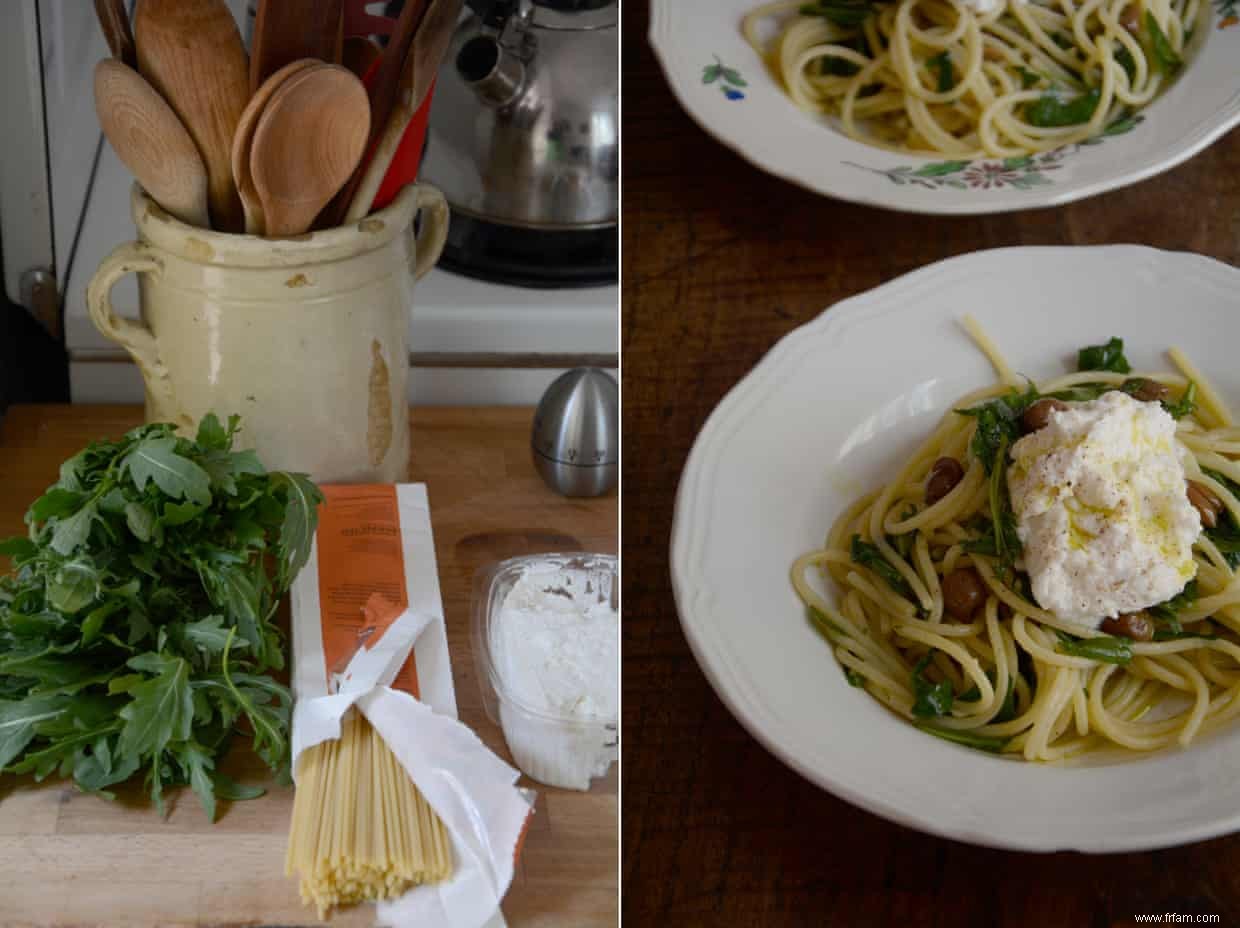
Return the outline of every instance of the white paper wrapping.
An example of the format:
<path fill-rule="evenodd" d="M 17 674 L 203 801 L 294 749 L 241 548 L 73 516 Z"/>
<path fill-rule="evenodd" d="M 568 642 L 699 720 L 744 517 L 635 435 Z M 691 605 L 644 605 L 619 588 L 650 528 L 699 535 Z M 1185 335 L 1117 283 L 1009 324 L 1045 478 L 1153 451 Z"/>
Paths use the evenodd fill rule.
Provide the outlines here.
<path fill-rule="evenodd" d="M 532 807 L 532 795 L 516 786 L 520 773 L 495 755 L 457 718 L 424 486 L 400 485 L 397 489 L 402 544 L 405 548 L 407 599 L 410 605 L 370 647 L 359 650 L 336 680 L 338 691 L 329 694 L 318 600 L 317 543 L 293 588 L 294 705 L 292 746 L 294 771 L 299 754 L 313 745 L 340 737 L 342 716 L 355 705 L 385 741 L 451 835 L 454 857 L 454 877 L 443 883 L 415 887 L 399 899 L 377 904 L 377 923 L 394 928 L 433 926 L 445 928 L 494 928 L 505 924 L 498 907 L 513 878 L 515 850 Z M 419 688 L 423 701 L 389 686 L 412 649 L 415 654 Z"/>

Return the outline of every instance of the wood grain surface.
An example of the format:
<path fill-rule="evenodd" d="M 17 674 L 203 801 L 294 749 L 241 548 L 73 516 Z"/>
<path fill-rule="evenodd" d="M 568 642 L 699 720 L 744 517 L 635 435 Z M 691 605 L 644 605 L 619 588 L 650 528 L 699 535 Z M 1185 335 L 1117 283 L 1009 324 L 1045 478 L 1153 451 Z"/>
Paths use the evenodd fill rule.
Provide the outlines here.
<path fill-rule="evenodd" d="M 1240 836 L 1153 853 L 1099 856 L 1068 853 L 1040 856 L 987 850 L 922 835 L 861 811 L 804 781 L 755 742 L 720 703 L 689 652 L 676 616 L 666 564 L 675 489 L 690 446 L 712 408 L 780 337 L 839 300 L 942 258 L 986 248 L 1019 245 L 1139 243 L 1240 262 L 1240 135 L 1231 134 L 1189 162 L 1155 179 L 1068 207 L 987 217 L 931 218 L 885 212 L 820 198 L 757 170 L 701 131 L 675 103 L 645 38 L 648 22 L 645 3 L 625 7 L 622 326 L 624 459 L 623 913 L 626 926 L 779 928 L 783 926 L 1039 926 L 1128 926 L 1137 914 L 1217 914 L 1219 925 L 1240 925 Z"/>
<path fill-rule="evenodd" d="M 64 783 L 0 777 L 0 925 L 198 926 L 319 924 L 312 910 L 300 904 L 295 882 L 282 874 L 292 790 L 271 785 L 253 757 L 239 756 L 224 767 L 243 781 L 268 784 L 269 794 L 257 801 L 226 804 L 216 824 L 208 823 L 192 792 L 178 791 L 166 821 L 140 801 L 141 789 L 124 789 L 115 803 L 79 793 Z M 569 549 L 615 552 L 617 540 L 617 497 L 569 501 L 546 488 L 531 466 L 528 445 L 531 409 L 437 408 L 412 412 L 413 479 L 427 483 L 460 717 L 497 753 L 512 762 L 499 728 L 486 718 L 478 688 L 469 636 L 470 592 L 474 571 L 491 561 L 521 554 Z M 617 924 L 618 828 L 618 774 L 615 767 L 587 793 L 561 790 L 522 780 L 540 794 L 513 885 L 502 907 L 513 928 L 598 928 Z M 28 504 L 56 479 L 59 462 L 95 438 L 118 435 L 142 421 L 137 407 L 27 407 L 11 408 L 0 427 L 0 538 L 23 531 L 22 516 Z M 363 906 L 332 918 L 336 926 L 370 925 L 372 909 Z"/>

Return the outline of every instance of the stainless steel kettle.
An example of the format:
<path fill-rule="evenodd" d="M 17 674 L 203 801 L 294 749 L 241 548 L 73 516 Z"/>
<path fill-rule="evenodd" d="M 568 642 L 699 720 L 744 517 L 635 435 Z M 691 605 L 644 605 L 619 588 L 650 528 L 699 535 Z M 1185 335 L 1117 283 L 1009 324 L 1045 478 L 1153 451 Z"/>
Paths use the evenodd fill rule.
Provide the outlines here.
<path fill-rule="evenodd" d="M 454 233 L 450 236 L 446 264 L 485 276 L 550 275 L 544 284 L 601 282 L 615 277 L 619 176 L 617 0 L 470 0 L 437 79 L 422 177 L 443 191 L 453 211 Z M 498 250 L 504 253 L 497 269 L 486 253 Z M 539 270 L 540 262 L 562 265 Z"/>

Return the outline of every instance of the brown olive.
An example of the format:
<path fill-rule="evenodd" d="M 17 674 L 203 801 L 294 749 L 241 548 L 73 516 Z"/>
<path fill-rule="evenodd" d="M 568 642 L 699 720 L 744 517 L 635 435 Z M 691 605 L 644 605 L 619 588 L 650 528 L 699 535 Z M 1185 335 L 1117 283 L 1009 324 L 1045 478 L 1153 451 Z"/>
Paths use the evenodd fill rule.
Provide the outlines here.
<path fill-rule="evenodd" d="M 1140 22 L 1138 5 L 1135 3 L 1130 3 L 1124 9 L 1121 15 L 1121 25 L 1131 33 L 1136 34 L 1140 28 Z"/>
<path fill-rule="evenodd" d="M 942 580 L 942 589 L 946 611 L 954 618 L 961 621 L 970 621 L 977 610 L 985 601 L 987 594 L 987 588 L 977 571 L 972 568 L 959 568 L 945 575 Z"/>
<path fill-rule="evenodd" d="M 1061 411 L 1069 409 L 1068 404 L 1060 400 L 1048 397 L 1039 400 L 1030 405 L 1023 414 L 1021 421 L 1025 432 L 1035 432 L 1046 426 L 1050 420 L 1050 416 L 1053 411 Z"/>
<path fill-rule="evenodd" d="M 1212 529 L 1218 525 L 1218 518 L 1223 509 L 1223 503 L 1213 491 L 1203 484 L 1196 481 L 1188 481 L 1187 488 L 1187 494 L 1189 502 L 1198 511 L 1203 527 Z"/>
<path fill-rule="evenodd" d="M 933 463 L 926 485 L 925 496 L 927 504 L 934 504 L 946 496 L 962 479 L 964 475 L 964 468 L 957 459 L 950 457 L 941 457 Z"/>
<path fill-rule="evenodd" d="M 1122 386 L 1124 391 L 1137 400 L 1145 402 L 1164 401 L 1171 394 L 1167 387 L 1157 381 L 1147 378 L 1129 378 Z"/>
<path fill-rule="evenodd" d="M 1131 613 L 1121 614 L 1113 618 L 1106 619 L 1101 623 L 1100 630 L 1107 634 L 1131 639 L 1137 641 L 1151 641 L 1154 634 L 1154 625 L 1149 616 L 1143 612 Z"/>

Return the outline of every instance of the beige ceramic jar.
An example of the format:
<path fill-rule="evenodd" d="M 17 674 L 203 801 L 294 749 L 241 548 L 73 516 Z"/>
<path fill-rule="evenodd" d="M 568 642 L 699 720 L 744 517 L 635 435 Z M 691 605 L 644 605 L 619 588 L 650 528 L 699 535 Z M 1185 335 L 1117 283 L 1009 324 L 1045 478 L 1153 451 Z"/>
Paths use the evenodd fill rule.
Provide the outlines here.
<path fill-rule="evenodd" d="M 409 367 L 408 320 L 415 284 L 437 261 L 447 232 L 448 209 L 440 192 L 424 185 L 407 187 L 390 206 L 352 225 L 284 239 L 225 234 L 188 226 L 168 215 L 135 184 L 130 204 L 140 240 L 121 246 L 102 262 L 88 288 L 87 300 L 92 319 L 104 335 L 125 347 L 140 368 L 145 382 L 147 421 L 171 421 L 188 434 L 206 412 L 242 416 L 241 445 L 256 448 L 267 468 L 302 471 L 323 482 L 391 482 L 405 479 L 410 454 L 406 394 Z M 141 323 L 116 316 L 108 294 L 116 281 L 130 271 L 139 274 Z M 421 230 L 414 236 L 413 219 L 422 210 Z"/>

